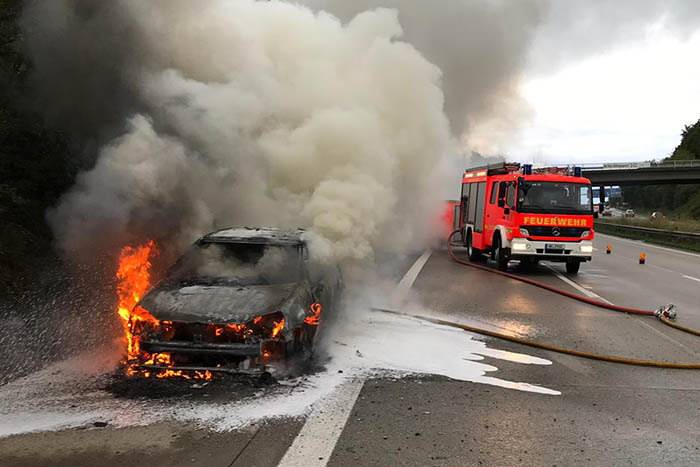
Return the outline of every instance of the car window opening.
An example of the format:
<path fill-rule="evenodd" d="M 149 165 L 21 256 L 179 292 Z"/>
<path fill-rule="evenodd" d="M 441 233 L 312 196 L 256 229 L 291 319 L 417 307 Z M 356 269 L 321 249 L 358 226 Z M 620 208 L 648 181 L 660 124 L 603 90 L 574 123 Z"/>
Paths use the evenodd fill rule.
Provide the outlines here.
<path fill-rule="evenodd" d="M 172 269 L 171 278 L 185 285 L 239 285 L 243 286 L 260 285 L 272 285 L 299 282 L 301 278 L 301 247 L 297 245 L 280 245 L 215 242 L 204 242 L 191 248 Z"/>

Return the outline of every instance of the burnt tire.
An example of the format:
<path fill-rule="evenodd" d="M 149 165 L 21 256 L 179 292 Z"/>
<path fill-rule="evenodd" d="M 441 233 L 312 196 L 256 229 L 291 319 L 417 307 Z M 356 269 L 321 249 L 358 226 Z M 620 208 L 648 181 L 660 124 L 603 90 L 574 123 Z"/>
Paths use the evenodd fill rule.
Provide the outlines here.
<path fill-rule="evenodd" d="M 580 261 L 575 261 L 573 262 L 567 262 L 566 265 L 566 272 L 569 274 L 577 274 L 579 271 L 581 263 Z"/>
<path fill-rule="evenodd" d="M 496 239 L 494 242 L 494 259 L 496 263 L 498 270 L 503 271 L 507 271 L 509 259 L 506 250 L 501 246 L 501 242 L 500 237 L 496 237 Z"/>
<path fill-rule="evenodd" d="M 265 371 L 258 376 L 257 380 L 257 384 L 261 386 L 267 386 L 271 385 L 277 381 L 275 379 L 270 372 Z"/>
<path fill-rule="evenodd" d="M 313 355 L 314 347 L 318 326 L 310 325 L 304 322 L 300 327 L 295 330 L 293 344 L 293 354 L 298 357 L 304 359 L 308 359 Z"/>

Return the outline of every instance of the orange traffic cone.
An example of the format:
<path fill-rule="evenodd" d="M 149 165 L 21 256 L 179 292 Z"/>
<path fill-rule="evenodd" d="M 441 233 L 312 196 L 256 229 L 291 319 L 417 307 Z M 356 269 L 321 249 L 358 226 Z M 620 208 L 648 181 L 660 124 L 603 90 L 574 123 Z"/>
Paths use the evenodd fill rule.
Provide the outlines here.
<path fill-rule="evenodd" d="M 639 257 L 639 264 L 645 264 L 645 260 L 646 258 L 645 253 L 641 253 Z"/>
<path fill-rule="evenodd" d="M 611 254 L 611 245 L 608 244 L 606 248 L 606 254 Z"/>

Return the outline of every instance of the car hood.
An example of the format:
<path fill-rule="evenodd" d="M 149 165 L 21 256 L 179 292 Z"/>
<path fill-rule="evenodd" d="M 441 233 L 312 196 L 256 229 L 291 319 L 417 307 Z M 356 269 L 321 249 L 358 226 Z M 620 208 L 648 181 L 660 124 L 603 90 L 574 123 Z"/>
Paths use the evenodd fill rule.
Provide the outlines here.
<path fill-rule="evenodd" d="M 205 285 L 179 286 L 158 286 L 144 296 L 138 305 L 148 310 L 157 320 L 219 324 L 241 324 L 249 321 L 258 316 L 282 310 L 286 302 L 290 300 L 301 287 L 301 282 L 291 284 L 250 286 Z"/>

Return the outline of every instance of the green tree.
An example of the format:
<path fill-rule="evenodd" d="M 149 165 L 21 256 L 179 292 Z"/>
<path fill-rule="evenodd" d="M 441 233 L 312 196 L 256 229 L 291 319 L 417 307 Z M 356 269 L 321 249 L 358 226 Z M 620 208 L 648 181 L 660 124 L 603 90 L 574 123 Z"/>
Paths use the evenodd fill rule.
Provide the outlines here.
<path fill-rule="evenodd" d="M 695 123 L 690 125 L 686 125 L 681 134 L 681 141 L 669 158 L 673 160 L 681 160 L 700 159 L 700 119 Z"/>

